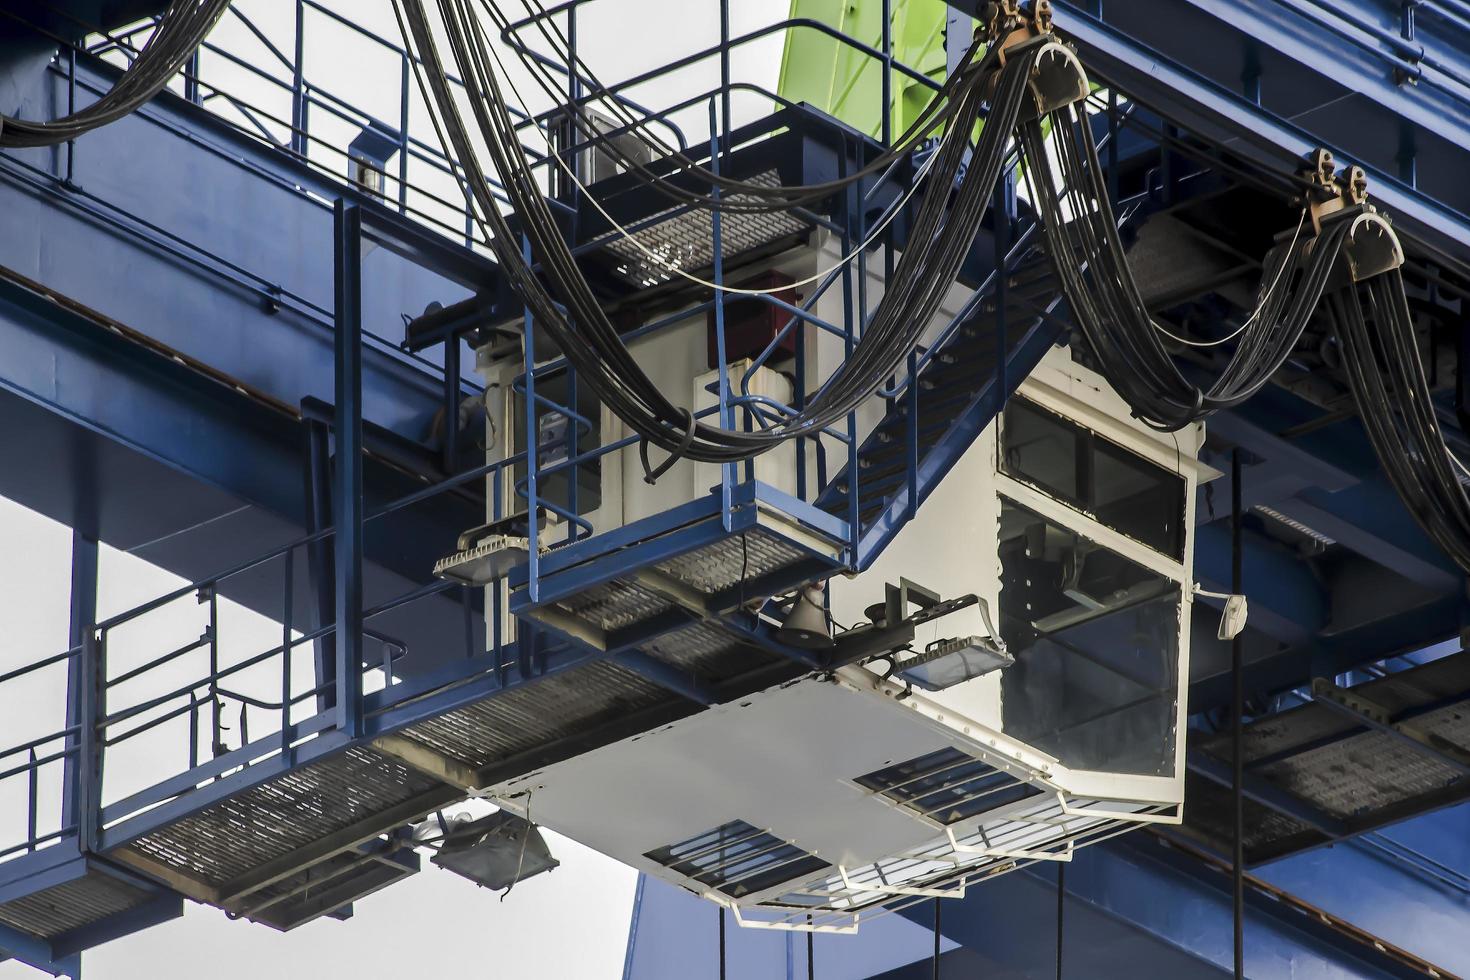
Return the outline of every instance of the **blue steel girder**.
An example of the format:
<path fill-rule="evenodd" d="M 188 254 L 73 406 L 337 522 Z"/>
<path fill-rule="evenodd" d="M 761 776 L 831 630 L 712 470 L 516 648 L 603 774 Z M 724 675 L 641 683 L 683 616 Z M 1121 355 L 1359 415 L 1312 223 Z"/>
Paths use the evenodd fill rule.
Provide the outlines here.
<path fill-rule="evenodd" d="M 1232 962 L 1230 875 L 1225 867 L 1187 852 L 1144 830 L 1083 850 L 1066 866 L 1063 952 L 1064 976 L 1178 975 L 1227 976 Z M 1422 978 L 1427 975 L 1423 961 L 1250 878 L 1246 889 L 1246 976 L 1263 978 L 1293 976 Z M 1056 870 L 1033 867 L 970 890 L 964 899 L 944 903 L 942 922 L 943 935 L 983 954 L 1004 935 L 1030 936 L 1031 952 L 1000 944 L 1011 963 L 1055 966 Z M 1124 958 L 1105 968 L 1093 955 L 1108 956 L 1119 925 L 1140 931 L 1156 943 L 1186 957 L 1172 972 L 1158 972 Z M 932 924 L 932 908 L 927 902 L 902 912 L 917 924 Z M 1024 926 L 1027 919 L 1046 922 L 1044 931 Z M 1146 947 L 1134 947 L 1132 956 L 1147 955 Z"/>
<path fill-rule="evenodd" d="M 0 424 L 6 446 L 29 462 L 4 468 L 0 493 L 111 545 L 195 580 L 300 536 L 307 526 L 303 481 L 305 432 L 291 411 L 167 350 L 154 348 L 126 328 L 32 288 L 0 277 Z M 460 529 L 479 520 L 480 510 L 466 499 L 443 494 L 431 508 L 420 507 L 396 516 L 368 535 L 369 584 L 376 594 L 397 594 L 426 578 L 434 560 L 451 547 Z M 398 623 L 377 623 L 387 632 L 408 632 L 423 638 L 423 656 L 405 666 L 408 672 L 429 668 L 433 656 L 455 656 L 465 641 L 456 606 L 448 598 L 433 597 L 387 615 Z M 224 594 L 266 614 L 280 616 L 280 575 L 263 572 L 227 580 Z M 370 503 L 393 498 L 417 486 L 408 476 L 372 459 L 366 470 Z M 296 609 L 308 609 L 310 584 L 303 575 L 296 584 Z M 414 630 L 402 630 L 403 616 L 414 619 Z"/>
<path fill-rule="evenodd" d="M 1342 160 L 1362 163 L 1369 174 L 1371 195 L 1418 244 L 1463 264 L 1470 235 L 1470 191 L 1460 177 L 1467 163 L 1470 126 L 1466 97 L 1456 86 L 1395 84 L 1393 72 L 1399 60 L 1385 49 L 1365 60 L 1365 46 L 1345 39 L 1332 28 L 1356 19 L 1385 23 L 1385 10 L 1400 4 L 1352 0 L 1346 10 L 1314 0 L 1271 0 L 1260 4 L 1242 0 L 1159 0 L 1147 4 L 1103 2 L 1100 7 L 1071 0 L 1053 2 L 1060 31 L 1073 42 L 1094 80 L 1115 87 L 1231 154 L 1277 173 L 1295 172 L 1302 156 L 1325 144 Z M 1412 181 L 1400 179 L 1400 155 L 1405 146 L 1413 147 L 1417 170 Z M 1463 63 L 1465 49 L 1448 40 L 1443 58 Z"/>
<path fill-rule="evenodd" d="M 0 201 L 17 226 L 34 228 L 34 234 L 8 236 L 0 244 L 0 265 L 128 326 L 289 407 L 308 397 L 332 398 L 332 199 L 357 194 L 282 150 L 255 140 L 206 110 L 166 92 L 134 114 L 77 140 L 70 182 L 49 150 L 0 153 Z M 495 265 L 444 237 L 363 200 L 364 210 L 386 219 L 373 221 L 364 264 L 365 418 L 413 440 L 424 439 L 442 400 L 439 363 L 399 351 L 403 314 L 416 315 L 432 301 L 451 301 L 469 293 L 467 283 L 490 278 Z M 117 69 L 90 58 L 80 58 L 78 88 L 95 93 L 110 86 Z M 55 72 L 51 83 L 64 88 L 66 79 Z"/>

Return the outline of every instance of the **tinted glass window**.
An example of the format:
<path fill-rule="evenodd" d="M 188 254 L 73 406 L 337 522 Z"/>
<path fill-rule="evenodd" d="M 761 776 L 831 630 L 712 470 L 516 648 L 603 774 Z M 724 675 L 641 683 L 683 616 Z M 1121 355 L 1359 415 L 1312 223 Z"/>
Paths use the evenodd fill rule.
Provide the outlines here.
<path fill-rule="evenodd" d="M 1002 439 L 1001 468 L 1006 474 L 1049 493 L 1113 529 L 1178 560 L 1183 560 L 1184 477 L 1158 466 L 1074 422 L 1022 398 L 1012 398 L 1005 410 Z"/>
<path fill-rule="evenodd" d="M 1143 775 L 1171 775 L 1174 771 L 1178 689 L 1180 590 L 1173 582 L 1002 497 L 1000 554 L 1002 568 L 998 626 L 1015 663 L 1001 672 L 1004 729 L 1073 768 Z"/>

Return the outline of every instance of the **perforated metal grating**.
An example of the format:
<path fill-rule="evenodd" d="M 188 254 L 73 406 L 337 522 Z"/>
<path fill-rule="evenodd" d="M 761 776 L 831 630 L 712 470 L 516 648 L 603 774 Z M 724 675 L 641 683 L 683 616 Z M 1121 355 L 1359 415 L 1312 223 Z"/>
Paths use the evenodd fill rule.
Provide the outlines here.
<path fill-rule="evenodd" d="M 946 748 L 860 776 L 854 781 L 859 785 L 890 800 L 922 818 L 946 825 L 1040 794 L 1041 790 L 952 747 Z"/>
<path fill-rule="evenodd" d="M 655 215 L 651 223 L 631 236 L 637 245 L 616 230 L 595 240 L 620 261 L 613 270 L 631 284 L 643 287 L 657 285 L 675 278 L 671 268 L 689 272 L 707 269 L 713 265 L 713 229 L 711 215 L 707 212 L 670 208 Z M 721 222 L 722 256 L 727 260 L 741 254 L 805 234 L 813 227 L 810 223 L 784 211 L 768 214 L 724 214 Z M 779 176 L 771 169 L 752 178 L 752 182 L 765 187 L 779 187 Z M 753 196 L 737 194 L 729 197 L 730 202 L 754 202 Z M 659 258 L 651 258 L 644 249 Z"/>
<path fill-rule="evenodd" d="M 604 631 L 616 630 L 648 619 L 672 607 L 672 603 L 660 596 L 636 584 L 619 580 L 613 580 L 584 590 L 558 603 L 561 608 Z"/>
<path fill-rule="evenodd" d="M 777 534 L 763 527 L 755 527 L 739 535 L 733 536 L 660 563 L 657 568 L 706 593 L 713 594 L 736 586 L 742 579 L 753 580 L 795 564 L 805 556 L 802 550 Z"/>
<path fill-rule="evenodd" d="M 49 939 L 91 923 L 142 905 L 152 897 L 150 893 L 120 880 L 113 876 L 94 870 L 85 876 L 0 905 L 0 922 L 28 934 Z"/>
<path fill-rule="evenodd" d="M 1249 723 L 1241 734 L 1247 774 L 1299 800 L 1308 809 L 1337 821 L 1349 832 L 1470 796 L 1470 779 L 1451 760 L 1397 736 L 1374 729 L 1326 704 L 1313 702 Z M 1349 693 L 1379 706 L 1393 718 L 1452 746 L 1470 750 L 1470 657 L 1461 653 L 1354 686 Z M 1247 859 L 1256 863 L 1322 843 L 1328 835 L 1301 820 L 1247 800 Z M 1233 831 L 1217 810 L 1228 806 L 1229 790 L 1196 776 L 1190 779 L 1185 831 L 1215 849 L 1227 847 Z M 1193 739 L 1194 746 L 1228 765 L 1231 750 L 1228 733 Z"/>
<path fill-rule="evenodd" d="M 289 772 L 125 845 L 123 852 L 133 852 L 211 886 L 221 886 L 346 827 L 380 814 L 440 786 L 437 782 L 398 761 L 366 748 L 353 748 Z"/>
<path fill-rule="evenodd" d="M 582 733 L 602 723 L 654 705 L 671 698 L 667 691 L 610 662 L 594 661 L 580 667 L 535 680 L 404 730 L 401 734 L 437 752 L 479 769 L 565 737 Z"/>
<path fill-rule="evenodd" d="M 779 659 L 757 648 L 740 643 L 719 628 L 703 623 L 697 623 L 662 636 L 642 647 L 645 652 L 666 663 L 690 670 L 707 680 L 716 682 L 726 680 L 762 666 L 775 662 Z"/>

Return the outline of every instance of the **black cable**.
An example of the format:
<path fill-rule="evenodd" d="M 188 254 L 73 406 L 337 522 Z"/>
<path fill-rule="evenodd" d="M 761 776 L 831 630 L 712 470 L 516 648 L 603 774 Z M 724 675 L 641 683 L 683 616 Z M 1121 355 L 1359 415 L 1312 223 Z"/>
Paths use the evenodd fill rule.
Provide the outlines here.
<path fill-rule="evenodd" d="M 815 980 L 814 953 L 814 934 L 812 930 L 808 930 L 806 934 L 807 960 L 807 976 L 808 980 Z"/>
<path fill-rule="evenodd" d="M 1065 891 L 1065 882 L 1066 862 L 1057 862 L 1056 921 L 1056 952 L 1055 972 L 1056 980 L 1063 980 L 1063 970 Z"/>
<path fill-rule="evenodd" d="M 727 972 L 726 927 L 726 911 L 724 906 L 718 906 L 718 939 L 719 973 L 720 980 L 725 980 Z"/>
<path fill-rule="evenodd" d="M 933 899 L 934 911 L 932 968 L 933 980 L 940 980 L 941 932 L 941 900 L 937 897 Z"/>
<path fill-rule="evenodd" d="M 419 53 L 447 135 L 490 232 L 490 243 L 509 279 L 562 352 L 605 403 L 639 435 L 670 453 L 707 462 L 730 462 L 749 458 L 792 438 L 812 436 L 849 413 L 894 374 L 930 322 L 972 242 L 1001 167 L 1008 138 L 1021 107 L 1034 51 L 1013 59 L 1002 69 L 989 115 L 973 158 L 965 168 L 966 138 L 981 115 L 980 78 L 966 79 L 954 122 L 941 146 L 915 221 L 911 244 L 898 264 L 897 285 L 886 295 L 852 354 L 799 413 L 758 431 L 731 431 L 697 422 L 691 439 L 684 410 L 673 405 L 637 365 L 581 273 L 527 165 L 490 61 L 495 57 L 466 0 L 437 0 L 454 63 L 471 96 L 470 105 L 489 155 L 542 269 L 539 277 L 518 248 L 477 158 L 447 80 L 422 0 L 404 0 L 405 31 Z M 950 191 L 961 171 L 965 174 L 950 202 Z M 553 301 L 547 285 L 559 294 Z"/>
<path fill-rule="evenodd" d="M 1453 459 L 1444 443 L 1400 272 L 1394 269 L 1363 283 L 1345 287 L 1328 297 L 1328 309 L 1345 376 L 1366 433 L 1386 475 L 1415 521 L 1461 568 L 1470 571 L 1470 505 Z"/>
<path fill-rule="evenodd" d="M 1244 979 L 1244 814 L 1243 791 L 1244 769 L 1243 740 L 1244 710 L 1243 645 L 1238 631 L 1231 642 L 1232 708 L 1232 816 L 1233 838 L 1232 892 L 1233 947 L 1235 980 Z M 1237 595 L 1243 594 L 1242 543 L 1242 471 L 1240 449 L 1236 448 L 1231 451 L 1232 506 L 1230 527 L 1232 550 L 1231 572 L 1232 592 Z"/>
<path fill-rule="evenodd" d="M 675 201 L 704 209 L 759 214 L 811 204 L 885 169 L 911 152 L 954 114 L 953 99 L 981 44 L 977 37 L 959 65 L 906 130 L 891 145 L 853 173 L 828 181 L 805 185 L 767 186 L 718 174 L 690 159 L 682 149 L 670 144 L 656 134 L 647 121 L 639 119 L 605 87 L 581 58 L 574 54 L 564 32 L 537 0 L 520 0 L 552 52 L 575 78 L 586 79 L 594 99 L 630 134 L 661 159 L 660 164 L 673 164 L 677 173 L 690 175 L 724 190 L 740 192 L 741 200 L 698 194 L 668 183 L 668 176 L 656 172 L 613 140 L 604 136 L 584 107 L 567 98 L 549 69 L 527 50 L 509 19 L 489 0 L 478 0 L 501 31 L 501 35 L 545 94 L 558 104 L 584 138 L 615 159 L 623 168 Z M 988 52 L 980 68 L 994 68 L 994 59 Z"/>
<path fill-rule="evenodd" d="M 1073 317 L 1104 373 L 1138 418 L 1156 428 L 1172 431 L 1243 401 L 1261 389 L 1288 358 L 1315 311 L 1337 262 L 1349 226 L 1338 222 L 1312 241 L 1295 241 L 1268 254 L 1256 307 L 1225 367 L 1206 390 L 1184 378 L 1149 315 L 1119 235 L 1087 112 L 1070 105 L 1051 114 L 1061 190 L 1054 176 L 1040 119 L 1022 125 L 1021 139 L 1051 258 Z"/>
<path fill-rule="evenodd" d="M 153 98 L 184 65 L 228 7 L 230 0 L 172 0 L 146 43 L 112 88 L 87 107 L 55 120 L 40 122 L 0 115 L 0 146 L 22 148 L 49 146 L 71 141 L 99 127 L 126 116 Z"/>

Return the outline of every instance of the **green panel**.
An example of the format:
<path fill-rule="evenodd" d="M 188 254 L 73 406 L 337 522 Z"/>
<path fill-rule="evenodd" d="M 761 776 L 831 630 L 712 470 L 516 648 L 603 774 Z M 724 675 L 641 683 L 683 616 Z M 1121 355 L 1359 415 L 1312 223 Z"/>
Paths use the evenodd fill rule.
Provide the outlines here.
<path fill-rule="evenodd" d="M 808 103 L 875 137 L 881 135 L 882 62 L 844 43 L 808 27 L 788 30 L 779 83 L 779 94 L 791 101 Z M 893 52 L 896 59 L 940 83 L 946 72 L 944 28 L 948 7 L 942 0 L 891 0 Z M 883 0 L 792 0 L 790 17 L 817 20 L 876 49 L 882 49 Z M 933 90 L 897 71 L 893 78 L 893 134 L 902 133 L 929 102 Z"/>

